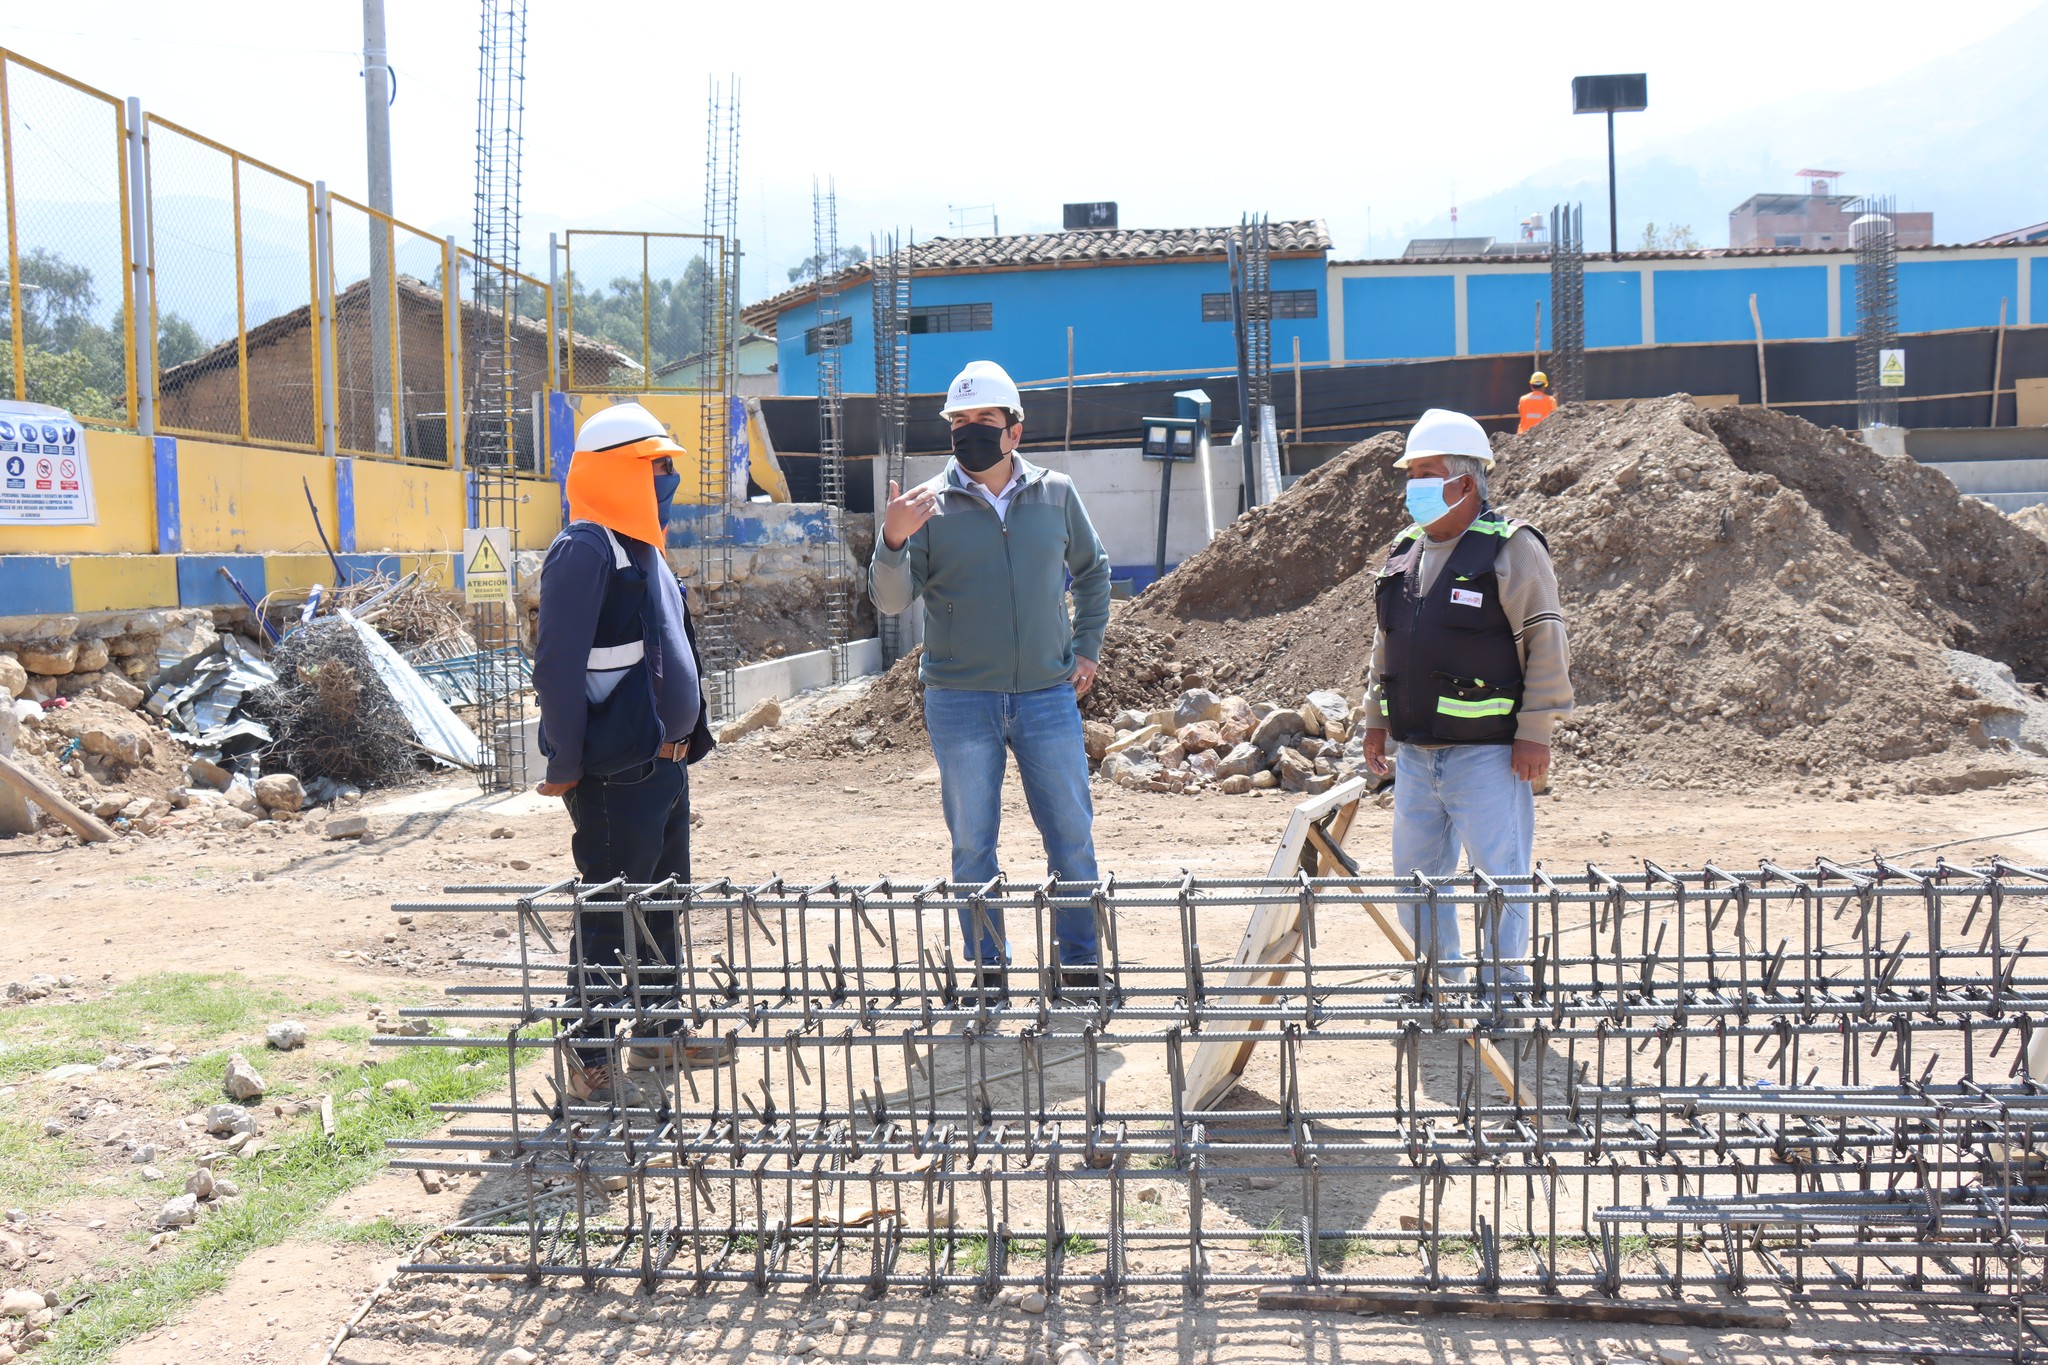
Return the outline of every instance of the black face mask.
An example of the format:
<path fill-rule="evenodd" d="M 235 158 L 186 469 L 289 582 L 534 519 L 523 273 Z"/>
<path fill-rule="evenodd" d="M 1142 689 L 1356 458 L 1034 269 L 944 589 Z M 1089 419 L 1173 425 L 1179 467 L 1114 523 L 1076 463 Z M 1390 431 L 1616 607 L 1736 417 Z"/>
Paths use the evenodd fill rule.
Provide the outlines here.
<path fill-rule="evenodd" d="M 971 473 L 980 473 L 992 468 L 1004 458 L 1001 443 L 1004 430 L 976 422 L 970 422 L 952 430 L 953 453 L 961 467 Z"/>

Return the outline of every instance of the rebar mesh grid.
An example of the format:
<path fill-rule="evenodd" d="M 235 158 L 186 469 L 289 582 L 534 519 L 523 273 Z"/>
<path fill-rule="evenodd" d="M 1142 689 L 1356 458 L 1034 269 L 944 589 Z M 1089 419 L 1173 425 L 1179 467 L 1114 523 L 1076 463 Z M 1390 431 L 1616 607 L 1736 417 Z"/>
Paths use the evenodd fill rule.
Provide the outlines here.
<path fill-rule="evenodd" d="M 937 883 L 463 887 L 405 912 L 515 916 L 503 956 L 467 964 L 489 975 L 410 1015 L 468 1035 L 379 1038 L 380 1044 L 493 1048 L 509 1084 L 497 1102 L 443 1106 L 455 1121 L 442 1136 L 393 1143 L 395 1166 L 491 1173 L 522 1206 L 496 1225 L 461 1228 L 448 1252 L 415 1272 L 917 1290 L 1232 1285 L 1623 1296 L 1767 1293 L 1812 1300 L 2038 1304 L 2048 1239 L 2041 1135 L 2048 1093 L 2029 1067 L 2030 1042 L 2048 1014 L 2048 963 L 2034 942 L 2048 907 L 2048 871 L 2009 865 L 1902 867 L 1881 861 L 1850 867 L 1608 871 L 1528 877 Z M 1523 910 L 1533 921 L 1528 956 L 1458 961 L 1440 929 L 1406 958 L 1381 923 L 1499 925 Z M 634 1102 L 563 1103 L 566 1044 L 596 1050 L 640 1085 Z M 609 972 L 573 972 L 561 950 L 578 916 L 623 915 L 629 950 Z M 1094 981 L 1057 970 L 1059 911 L 1093 915 L 1105 960 Z M 1006 921 L 1015 958 L 1003 972 L 961 962 L 962 918 Z"/>

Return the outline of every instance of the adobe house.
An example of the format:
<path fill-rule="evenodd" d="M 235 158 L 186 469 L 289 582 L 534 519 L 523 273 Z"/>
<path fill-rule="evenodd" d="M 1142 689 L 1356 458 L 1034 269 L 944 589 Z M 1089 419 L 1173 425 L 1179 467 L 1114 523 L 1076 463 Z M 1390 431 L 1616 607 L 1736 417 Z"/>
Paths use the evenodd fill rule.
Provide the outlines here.
<path fill-rule="evenodd" d="M 442 464 L 447 459 L 445 311 L 442 292 L 403 274 L 396 279 L 398 364 L 397 431 L 380 433 L 375 409 L 370 284 L 361 279 L 335 295 L 337 446 L 341 451 Z M 308 307 L 300 307 L 248 328 L 248 440 L 316 449 L 321 445 L 316 412 L 318 370 Z M 164 430 L 241 439 L 241 378 L 238 347 L 232 337 L 201 356 L 160 373 L 157 423 Z M 517 316 L 513 324 L 514 393 L 523 417 L 515 426 L 520 465 L 531 462 L 531 424 L 523 416 L 534 395 L 548 388 L 548 330 L 540 320 Z M 577 372 L 604 384 L 634 368 L 624 354 L 592 338 L 575 336 Z M 494 321 L 471 303 L 463 303 L 463 385 L 477 385 L 476 359 L 484 340 L 478 330 Z"/>

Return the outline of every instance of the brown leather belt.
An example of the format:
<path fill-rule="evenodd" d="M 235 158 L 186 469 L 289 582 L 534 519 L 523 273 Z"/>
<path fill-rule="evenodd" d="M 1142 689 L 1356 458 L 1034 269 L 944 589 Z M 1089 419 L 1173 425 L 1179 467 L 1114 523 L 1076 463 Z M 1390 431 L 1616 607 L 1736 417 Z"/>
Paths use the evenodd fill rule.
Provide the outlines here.
<path fill-rule="evenodd" d="M 656 758 L 668 761 L 682 762 L 687 759 L 689 744 L 687 740 L 665 743 L 657 751 Z"/>

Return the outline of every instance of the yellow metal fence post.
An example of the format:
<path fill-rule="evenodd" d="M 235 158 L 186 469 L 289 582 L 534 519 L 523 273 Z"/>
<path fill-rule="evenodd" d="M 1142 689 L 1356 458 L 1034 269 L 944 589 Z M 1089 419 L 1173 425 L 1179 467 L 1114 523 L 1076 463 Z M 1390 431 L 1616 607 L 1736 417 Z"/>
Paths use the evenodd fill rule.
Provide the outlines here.
<path fill-rule="evenodd" d="M 135 280 L 131 264 L 133 260 L 133 244 L 130 219 L 130 189 L 128 172 L 126 110 L 118 103 L 114 107 L 118 149 L 120 153 L 117 157 L 123 291 L 123 367 L 126 380 L 123 409 L 130 425 L 139 426 L 139 419 L 135 356 Z"/>
<path fill-rule="evenodd" d="M 321 235 L 319 217 L 320 206 L 315 186 L 310 185 L 306 188 L 309 279 L 309 334 L 311 338 L 309 378 L 313 401 L 312 439 L 323 453 L 330 454 L 325 437 L 325 391 L 322 356 L 327 339 L 323 336 L 321 300 Z"/>
<path fill-rule="evenodd" d="M 26 399 L 24 318 L 19 270 L 17 203 L 15 191 L 11 107 L 7 80 L 8 56 L 0 52 L 0 161 L 5 177 L 8 284 L 12 345 L 13 397 L 18 400 Z"/>
<path fill-rule="evenodd" d="M 231 195 L 234 231 L 234 254 L 237 307 L 237 341 L 239 396 L 239 430 L 242 441 L 248 442 L 251 431 L 249 400 L 246 289 L 241 203 L 241 171 L 239 155 L 231 155 Z"/>

